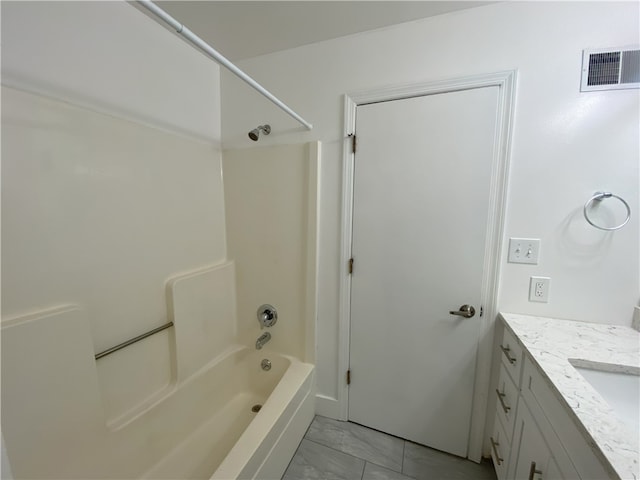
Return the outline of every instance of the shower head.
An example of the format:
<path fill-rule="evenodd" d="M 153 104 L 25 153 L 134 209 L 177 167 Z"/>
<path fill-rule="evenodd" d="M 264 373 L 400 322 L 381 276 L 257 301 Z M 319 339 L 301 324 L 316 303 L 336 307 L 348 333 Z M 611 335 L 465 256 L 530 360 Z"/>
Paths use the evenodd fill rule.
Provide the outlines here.
<path fill-rule="evenodd" d="M 258 140 L 260 132 L 261 131 L 266 135 L 270 134 L 271 130 L 271 129 L 270 125 L 266 124 L 257 127 L 249 132 L 248 135 L 251 140 L 256 141 Z"/>

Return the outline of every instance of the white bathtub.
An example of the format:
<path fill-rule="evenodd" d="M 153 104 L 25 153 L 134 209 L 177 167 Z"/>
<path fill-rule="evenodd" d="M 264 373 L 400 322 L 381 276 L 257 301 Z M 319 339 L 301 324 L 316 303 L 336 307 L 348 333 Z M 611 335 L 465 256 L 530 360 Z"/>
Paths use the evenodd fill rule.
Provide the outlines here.
<path fill-rule="evenodd" d="M 148 436 L 151 431 L 161 438 L 159 444 L 170 447 L 153 466 L 143 474 L 141 478 L 192 479 L 277 479 L 281 477 L 313 417 L 313 367 L 294 358 L 280 355 L 266 349 L 256 350 L 238 346 L 229 350 L 227 354 L 194 376 L 152 408 L 116 432 L 117 436 Z M 261 361 L 266 358 L 272 362 L 272 370 L 264 371 L 261 367 Z M 263 405 L 258 413 L 251 412 L 254 405 Z M 152 444 L 158 439 L 150 438 Z"/>
<path fill-rule="evenodd" d="M 131 479 L 136 478 L 209 479 L 280 478 L 312 419 L 314 411 L 313 366 L 268 350 L 232 344 L 215 348 L 200 338 L 194 339 L 201 331 L 187 328 L 179 339 L 179 326 L 199 325 L 195 321 L 181 323 L 180 316 L 175 319 L 175 340 L 169 331 L 120 352 L 122 369 L 131 364 L 136 376 L 145 371 L 142 366 L 159 360 L 149 355 L 149 345 L 169 346 L 174 357 L 172 382 L 159 392 L 151 393 L 116 417 L 111 415 L 99 381 L 91 336 L 84 311 L 75 306 L 61 306 L 2 321 L 2 333 L 2 431 L 8 458 L 14 478 L 45 479 Z M 260 364 L 265 357 L 272 362 L 271 371 L 263 371 Z M 216 357 L 204 362 L 207 352 L 219 352 Z M 262 403 L 261 411 L 253 414 L 251 407 Z M 63 348 L 50 338 L 67 340 Z M 132 372 L 114 370 L 126 377 Z M 122 382 L 122 390 L 131 383 Z"/>
<path fill-rule="evenodd" d="M 184 381 L 172 385 L 154 402 L 126 415 L 110 425 L 104 424 L 104 417 L 89 422 L 82 420 L 82 409 L 76 406 L 77 416 L 66 415 L 64 425 L 76 424 L 86 429 L 83 436 L 61 434 L 44 427 L 33 432 L 21 428 L 20 406 L 3 403 L 3 431 L 14 478 L 71 479 L 210 479 L 280 479 L 314 415 L 313 366 L 265 349 L 259 351 L 236 344 Z M 49 404 L 47 397 L 40 395 L 32 402 L 21 401 L 29 415 L 37 415 L 40 408 Z M 62 402 L 54 402 L 59 410 L 74 400 L 79 406 L 84 404 L 74 397 L 65 396 Z M 268 372 L 261 369 L 261 361 L 266 358 L 271 361 L 272 367 Z M 253 405 L 263 405 L 258 413 L 251 412 Z M 25 383 L 17 376 L 11 386 Z M 42 419 L 54 418 L 49 411 Z M 33 403 L 35 410 L 28 410 Z"/>

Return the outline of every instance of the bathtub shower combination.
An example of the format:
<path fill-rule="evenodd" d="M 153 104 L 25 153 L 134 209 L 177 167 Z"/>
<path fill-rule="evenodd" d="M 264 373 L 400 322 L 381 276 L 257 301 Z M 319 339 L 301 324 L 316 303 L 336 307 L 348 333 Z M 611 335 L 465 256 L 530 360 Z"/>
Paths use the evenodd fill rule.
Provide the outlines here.
<path fill-rule="evenodd" d="M 17 478 L 81 478 L 280 479 L 313 417 L 313 366 L 297 359 L 271 351 L 268 345 L 245 346 L 237 343 L 234 287 L 234 265 L 230 262 L 173 278 L 167 285 L 169 313 L 174 326 L 96 361 L 85 311 L 75 306 L 64 306 L 6 320 L 2 326 L 2 428 L 13 475 Z M 149 347 L 165 355 L 170 371 L 170 380 L 164 388 L 129 404 L 115 392 L 105 392 L 105 385 L 118 385 L 118 378 L 105 383 L 105 376 L 115 372 L 126 376 L 126 364 L 138 363 L 147 369 L 150 362 L 162 363 L 163 359 L 148 358 Z M 122 362 L 120 368 L 101 371 L 101 361 Z M 51 339 L 64 339 L 64 347 Z M 263 320 L 276 322 L 267 313 Z M 120 390 L 127 390 L 123 379 Z"/>
<path fill-rule="evenodd" d="M 223 480 L 239 478 L 279 479 L 293 454 L 289 444 L 277 445 L 283 441 L 296 446 L 307 427 L 313 414 L 313 405 L 309 397 L 312 367 L 293 358 L 266 351 L 257 352 L 246 347 L 239 347 L 231 350 L 213 366 L 184 386 L 171 401 L 165 403 L 143 428 L 150 430 L 166 428 L 167 419 L 180 419 L 180 428 L 187 431 L 176 439 L 174 449 L 141 477 L 146 478 L 210 478 Z M 272 368 L 265 370 L 260 365 L 267 359 Z M 282 438 L 288 434 L 292 439 Z"/>

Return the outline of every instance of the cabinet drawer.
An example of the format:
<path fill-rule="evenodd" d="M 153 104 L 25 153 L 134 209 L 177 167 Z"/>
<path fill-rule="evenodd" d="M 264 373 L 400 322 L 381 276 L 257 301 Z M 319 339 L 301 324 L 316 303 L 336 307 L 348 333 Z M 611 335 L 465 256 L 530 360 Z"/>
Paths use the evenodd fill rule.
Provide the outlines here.
<path fill-rule="evenodd" d="M 507 367 L 501 364 L 497 390 L 495 390 L 496 400 L 496 414 L 502 424 L 507 435 L 507 440 L 511 441 L 512 437 L 514 421 L 516 414 L 516 410 L 519 397 L 519 392 L 513 381 L 507 372 Z"/>
<path fill-rule="evenodd" d="M 523 360 L 523 349 L 511 332 L 505 326 L 502 340 L 499 347 L 501 351 L 501 355 L 502 363 L 518 388 L 520 384 Z"/>
<path fill-rule="evenodd" d="M 490 437 L 491 447 L 491 456 L 498 479 L 499 480 L 506 480 L 511 448 L 510 442 L 507 439 L 500 421 L 497 418 L 494 423 L 493 433 Z"/>

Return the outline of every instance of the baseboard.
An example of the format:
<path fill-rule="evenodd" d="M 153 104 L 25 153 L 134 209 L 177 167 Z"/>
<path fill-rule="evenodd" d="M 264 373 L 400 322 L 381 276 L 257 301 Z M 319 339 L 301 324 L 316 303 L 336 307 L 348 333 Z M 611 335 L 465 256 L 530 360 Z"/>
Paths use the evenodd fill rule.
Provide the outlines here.
<path fill-rule="evenodd" d="M 338 420 L 348 420 L 341 413 L 341 409 L 338 401 L 336 398 L 325 396 L 326 395 L 317 394 L 315 398 L 315 414 Z"/>

